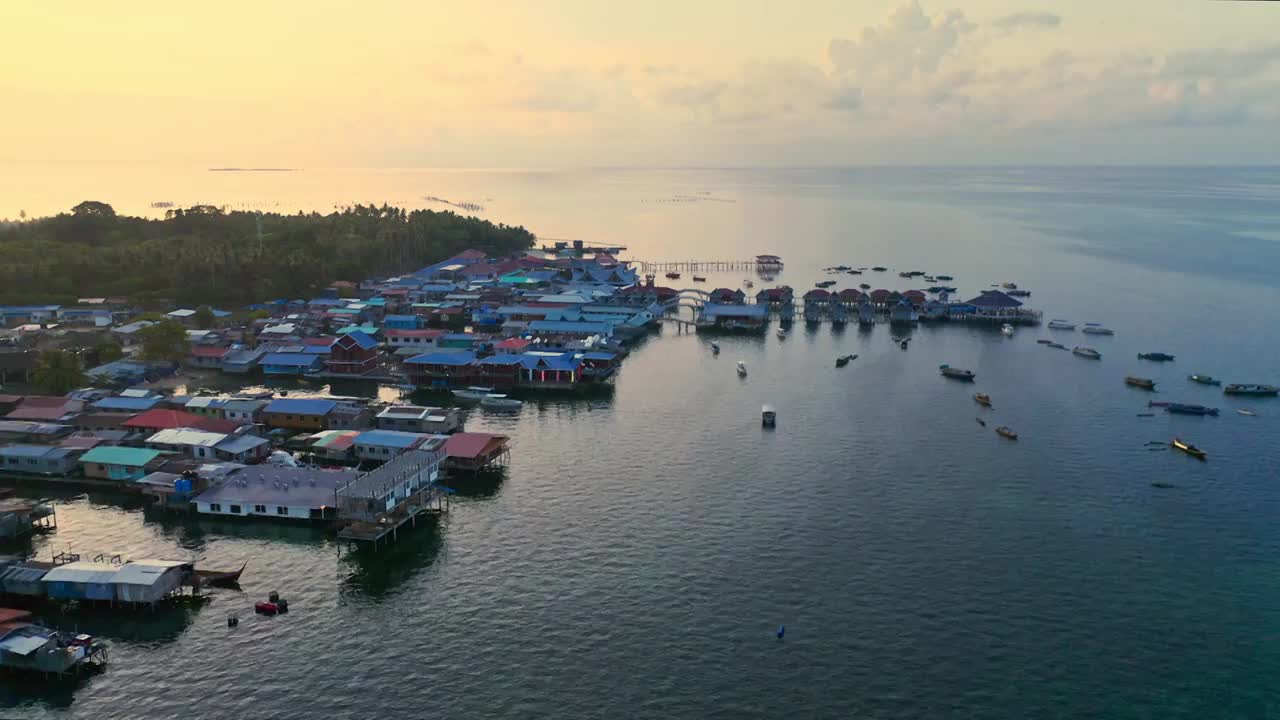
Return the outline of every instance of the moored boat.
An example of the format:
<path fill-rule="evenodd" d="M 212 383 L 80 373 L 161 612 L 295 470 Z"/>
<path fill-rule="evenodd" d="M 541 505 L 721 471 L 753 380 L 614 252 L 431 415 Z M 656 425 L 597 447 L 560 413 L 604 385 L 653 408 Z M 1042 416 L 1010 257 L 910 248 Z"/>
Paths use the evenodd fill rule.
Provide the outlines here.
<path fill-rule="evenodd" d="M 737 363 L 736 369 L 737 373 L 740 377 L 745 377 L 747 374 L 747 370 L 745 362 L 740 360 Z"/>
<path fill-rule="evenodd" d="M 1090 359 L 1101 359 L 1101 354 L 1093 348 L 1078 346 L 1072 349 L 1073 354 Z"/>
<path fill-rule="evenodd" d="M 705 282 L 707 277 L 695 275 L 691 277 L 694 282 Z"/>
<path fill-rule="evenodd" d="M 1255 412 L 1245 409 L 1237 409 L 1236 412 L 1241 415 L 1248 416 L 1256 416 Z"/>
<path fill-rule="evenodd" d="M 665 278 L 672 279 L 679 279 L 681 276 L 681 274 L 677 272 L 669 272 L 665 274 Z"/>
<path fill-rule="evenodd" d="M 777 338 L 781 340 L 787 338 L 787 333 L 784 329 L 780 327 L 776 332 Z"/>
<path fill-rule="evenodd" d="M 949 378 L 965 381 L 973 381 L 976 376 L 972 371 L 959 368 L 954 368 L 947 364 L 942 364 L 939 368 L 942 375 Z M 902 347 L 906 348 L 906 342 L 904 339 Z"/>
<path fill-rule="evenodd" d="M 1280 389 L 1275 386 L 1260 384 L 1229 384 L 1223 390 L 1224 394 L 1237 395 L 1266 396 L 1275 396 L 1280 393 Z"/>
<path fill-rule="evenodd" d="M 1086 323 L 1082 331 L 1084 334 L 1103 335 L 1114 335 L 1114 331 L 1097 323 Z"/>
<path fill-rule="evenodd" d="M 711 344 L 711 348 L 713 355 L 718 355 L 721 349 L 718 343 L 712 342 Z"/>
<path fill-rule="evenodd" d="M 989 395 L 984 393 L 974 393 L 973 399 L 979 404 L 987 407 L 991 407 L 992 403 Z"/>
<path fill-rule="evenodd" d="M 1012 337 L 1015 331 L 1013 325 L 1006 323 L 1001 326 L 1001 332 L 1004 336 L 1008 337 Z"/>
<path fill-rule="evenodd" d="M 847 365 L 850 361 L 855 359 L 858 357 L 855 353 L 850 355 L 847 355 L 838 357 L 835 362 L 836 367 L 843 367 Z"/>
<path fill-rule="evenodd" d="M 982 426 L 985 427 L 987 424 L 985 420 L 980 417 L 975 417 L 976 422 Z"/>
<path fill-rule="evenodd" d="M 1179 438 L 1174 438 L 1170 444 L 1173 448 L 1180 450 L 1191 456 L 1201 460 L 1207 459 L 1207 454 L 1202 450 L 1191 444 L 1184 441 Z"/>
<path fill-rule="evenodd" d="M 247 560 L 239 569 L 232 571 L 224 571 L 198 568 L 194 568 L 189 578 L 189 585 L 196 587 L 222 587 L 233 588 L 238 586 L 240 578 L 247 565 Z"/>
<path fill-rule="evenodd" d="M 480 405 L 486 409 L 503 410 L 510 410 L 522 408 L 523 402 L 517 399 L 511 398 L 503 394 L 490 394 L 480 400 Z"/>
<path fill-rule="evenodd" d="M 995 433 L 1010 440 L 1018 440 L 1018 434 L 1010 428 L 1006 426 L 1001 426 L 996 428 Z"/>
<path fill-rule="evenodd" d="M 939 281 L 951 281 L 955 279 L 951 276 L 945 275 L 936 275 L 935 278 Z"/>
<path fill-rule="evenodd" d="M 875 266 L 871 268 L 871 269 L 876 272 L 883 272 L 887 270 L 887 268 L 882 266 Z"/>
<path fill-rule="evenodd" d="M 1052 348 L 1064 350 L 1069 349 L 1065 345 L 1055 342 L 1050 342 L 1045 346 Z"/>
<path fill-rule="evenodd" d="M 1031 296 L 1031 291 L 1019 289 L 1009 290 L 1006 294 L 1012 297 L 1027 297 Z"/>
<path fill-rule="evenodd" d="M 1198 374 L 1193 374 L 1188 376 L 1188 379 L 1194 382 L 1205 385 L 1216 386 L 1221 385 L 1221 381 L 1214 378 L 1208 375 Z"/>
<path fill-rule="evenodd" d="M 1157 362 L 1165 362 L 1174 360 L 1176 356 L 1160 352 L 1154 352 L 1152 353 L 1138 353 L 1138 359 L 1139 359 Z"/>
<path fill-rule="evenodd" d="M 1149 378 L 1138 377 L 1134 376 L 1127 376 L 1125 379 L 1125 383 L 1131 386 L 1149 390 L 1155 390 L 1155 381 Z"/>
<path fill-rule="evenodd" d="M 870 284 L 863 283 L 858 286 L 862 289 L 865 290 L 872 288 Z"/>
<path fill-rule="evenodd" d="M 1001 288 L 1008 290 L 1016 290 L 1018 286 L 1012 282 L 1005 282 L 1001 284 Z"/>
<path fill-rule="evenodd" d="M 771 406 L 766 404 L 762 408 L 761 417 L 762 427 L 769 428 L 775 427 L 776 423 L 776 410 Z"/>
<path fill-rule="evenodd" d="M 1212 408 L 1200 405 L 1179 403 L 1169 403 L 1165 408 L 1167 413 L 1176 414 L 1202 416 L 1217 416 L 1220 411 L 1216 408 Z"/>
<path fill-rule="evenodd" d="M 1047 327 L 1051 329 L 1064 330 L 1075 330 L 1076 326 L 1075 324 L 1063 319 L 1053 319 L 1048 323 Z"/>
<path fill-rule="evenodd" d="M 459 390 L 453 390 L 452 395 L 459 400 L 472 401 L 478 401 L 493 393 L 494 389 L 490 387 L 473 386 Z"/>

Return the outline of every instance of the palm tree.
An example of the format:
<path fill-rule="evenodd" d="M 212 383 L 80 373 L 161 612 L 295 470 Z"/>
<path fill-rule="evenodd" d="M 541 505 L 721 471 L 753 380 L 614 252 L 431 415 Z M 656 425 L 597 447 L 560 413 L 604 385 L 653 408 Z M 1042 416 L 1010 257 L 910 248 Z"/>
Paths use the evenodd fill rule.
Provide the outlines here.
<path fill-rule="evenodd" d="M 86 381 L 81 360 L 78 355 L 62 350 L 47 350 L 41 354 L 33 371 L 32 376 L 34 385 L 49 394 L 62 395 L 77 387 L 82 386 Z"/>

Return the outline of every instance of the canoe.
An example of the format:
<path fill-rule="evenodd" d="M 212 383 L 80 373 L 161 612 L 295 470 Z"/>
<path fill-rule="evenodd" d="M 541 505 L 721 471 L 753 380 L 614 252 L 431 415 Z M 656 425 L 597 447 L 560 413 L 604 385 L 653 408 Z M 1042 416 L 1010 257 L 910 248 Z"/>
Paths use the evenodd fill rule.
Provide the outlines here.
<path fill-rule="evenodd" d="M 973 399 L 979 404 L 987 407 L 991 407 L 991 401 L 989 395 L 982 393 L 974 393 Z"/>
<path fill-rule="evenodd" d="M 1003 426 L 996 428 L 995 433 L 1010 440 L 1017 440 L 1019 435 L 1007 426 Z"/>
<path fill-rule="evenodd" d="M 1244 409 L 1237 409 L 1237 413 L 1241 415 L 1250 416 L 1256 416 L 1256 414 L 1252 411 Z"/>
<path fill-rule="evenodd" d="M 1178 438 L 1174 438 L 1170 443 L 1171 447 L 1179 450 L 1191 456 L 1201 460 L 1207 459 L 1207 454 L 1195 446 Z"/>
<path fill-rule="evenodd" d="M 1242 395 L 1267 396 L 1275 396 L 1280 393 L 1280 389 L 1275 386 L 1258 384 L 1231 384 L 1224 387 L 1223 394 Z"/>
<path fill-rule="evenodd" d="M 1132 376 L 1128 376 L 1124 379 L 1126 384 L 1131 386 L 1149 390 L 1155 390 L 1155 381 L 1149 378 L 1145 378 Z"/>
<path fill-rule="evenodd" d="M 1174 360 L 1175 356 L 1159 352 L 1154 352 L 1152 353 L 1139 353 L 1137 357 L 1139 359 L 1157 362 L 1165 362 Z"/>
<path fill-rule="evenodd" d="M 1211 376 L 1199 374 L 1193 374 L 1188 376 L 1188 379 L 1194 382 L 1201 384 L 1215 386 L 1221 385 L 1221 381 L 1213 378 Z"/>

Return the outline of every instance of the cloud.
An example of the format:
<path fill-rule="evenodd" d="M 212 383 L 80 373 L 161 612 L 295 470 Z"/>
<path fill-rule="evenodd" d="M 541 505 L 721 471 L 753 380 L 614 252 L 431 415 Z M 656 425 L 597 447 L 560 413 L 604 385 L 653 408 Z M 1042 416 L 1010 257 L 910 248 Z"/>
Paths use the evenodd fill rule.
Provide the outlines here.
<path fill-rule="evenodd" d="M 703 82 L 685 83 L 667 86 L 658 91 L 657 98 L 662 103 L 687 107 L 695 107 L 708 105 L 715 102 L 728 86 L 727 82 L 719 81 L 701 81 Z"/>
<path fill-rule="evenodd" d="M 1044 30 L 1050 30 L 1058 28 L 1061 24 L 1062 18 L 1054 13 L 1038 11 L 1024 11 L 1003 16 L 994 20 L 991 24 L 998 29 L 1010 32 L 1021 29 Z"/>
<path fill-rule="evenodd" d="M 823 103 L 823 107 L 831 110 L 844 111 L 854 111 L 861 108 L 863 99 L 861 88 L 849 86 L 841 88 Z"/>
<path fill-rule="evenodd" d="M 959 9 L 927 15 L 917 0 L 911 1 L 895 9 L 881 26 L 864 28 L 856 38 L 835 38 L 829 43 L 828 56 L 837 73 L 861 77 L 876 76 L 897 80 L 934 72 L 945 57 L 956 49 L 962 37 L 977 28 Z"/>

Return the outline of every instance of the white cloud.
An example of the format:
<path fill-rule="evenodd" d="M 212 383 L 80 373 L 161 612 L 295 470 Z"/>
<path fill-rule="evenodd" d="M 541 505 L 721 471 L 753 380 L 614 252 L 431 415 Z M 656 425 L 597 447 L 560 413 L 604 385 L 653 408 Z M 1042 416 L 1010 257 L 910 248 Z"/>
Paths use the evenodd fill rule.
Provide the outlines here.
<path fill-rule="evenodd" d="M 1021 29 L 1036 29 L 1047 30 L 1059 28 L 1063 18 L 1053 13 L 1038 11 L 1025 11 L 1010 14 L 996 19 L 991 24 L 998 29 L 1006 31 L 1013 31 Z"/>

